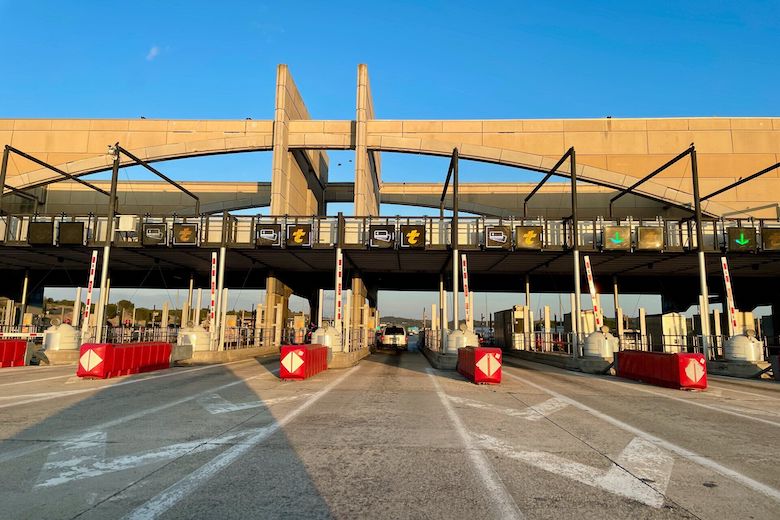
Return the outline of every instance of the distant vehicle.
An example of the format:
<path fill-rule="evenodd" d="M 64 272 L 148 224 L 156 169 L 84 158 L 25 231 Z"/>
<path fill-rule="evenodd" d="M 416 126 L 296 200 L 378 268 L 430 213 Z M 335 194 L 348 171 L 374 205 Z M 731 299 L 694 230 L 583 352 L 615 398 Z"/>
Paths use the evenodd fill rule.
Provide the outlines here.
<path fill-rule="evenodd" d="M 407 350 L 407 337 L 405 327 L 390 325 L 383 329 L 379 338 L 379 347 L 385 347 L 394 348 L 397 350 Z"/>
<path fill-rule="evenodd" d="M 415 326 L 409 326 L 407 330 L 408 335 L 410 336 L 419 334 L 419 327 Z"/>

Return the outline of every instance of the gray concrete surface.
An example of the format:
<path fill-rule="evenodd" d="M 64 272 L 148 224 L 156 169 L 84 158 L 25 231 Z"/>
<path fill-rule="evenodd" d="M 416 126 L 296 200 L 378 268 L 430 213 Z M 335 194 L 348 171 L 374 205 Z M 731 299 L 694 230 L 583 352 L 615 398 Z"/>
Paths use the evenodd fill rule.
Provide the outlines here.
<path fill-rule="evenodd" d="M 475 386 L 453 372 L 433 370 L 420 352 L 378 352 L 349 369 L 328 371 L 304 382 L 280 382 L 274 372 L 279 361 L 244 360 L 217 366 L 183 367 L 106 381 L 84 381 L 73 378 L 74 367 L 25 367 L 0 370 L 0 519 L 197 518 L 777 518 L 780 505 L 780 470 L 776 461 L 776 439 L 780 429 L 780 388 L 776 383 L 714 378 L 708 392 L 690 393 L 642 385 L 605 376 L 591 376 L 515 359 L 504 370 L 504 382 L 496 386 Z"/>

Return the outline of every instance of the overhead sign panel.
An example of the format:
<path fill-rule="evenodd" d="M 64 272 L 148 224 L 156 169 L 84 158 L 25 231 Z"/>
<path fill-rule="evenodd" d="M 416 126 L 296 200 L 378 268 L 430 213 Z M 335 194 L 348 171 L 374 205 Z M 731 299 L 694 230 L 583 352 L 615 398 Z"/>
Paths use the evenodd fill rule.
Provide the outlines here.
<path fill-rule="evenodd" d="M 400 245 L 402 248 L 415 249 L 424 249 L 425 245 L 425 225 L 400 225 L 401 241 Z"/>
<path fill-rule="evenodd" d="M 259 247 L 281 247 L 282 243 L 282 235 L 281 224 L 258 224 L 256 227 L 256 245 Z"/>
<path fill-rule="evenodd" d="M 754 251 L 756 248 L 756 228 L 732 227 L 727 228 L 728 246 L 728 251 Z"/>
<path fill-rule="evenodd" d="M 780 228 L 762 228 L 762 246 L 763 250 L 770 251 L 780 251 Z"/>
<path fill-rule="evenodd" d="M 488 249 L 510 249 L 512 245 L 510 226 L 485 226 L 485 247 Z"/>
<path fill-rule="evenodd" d="M 198 235 L 198 225 L 194 223 L 173 223 L 173 245 L 177 246 L 186 245 L 190 246 L 197 245 Z"/>
<path fill-rule="evenodd" d="M 394 247 L 395 243 L 395 226 L 391 225 L 370 225 L 369 230 L 369 245 L 371 248 L 386 249 L 390 249 Z"/>
<path fill-rule="evenodd" d="M 542 237 L 542 232 L 543 228 L 540 226 L 516 226 L 515 231 L 515 249 L 527 249 L 540 250 L 543 248 Z"/>
<path fill-rule="evenodd" d="M 144 223 L 143 228 L 142 244 L 145 246 L 155 246 L 166 245 L 167 231 L 166 225 L 162 223 Z"/>
<path fill-rule="evenodd" d="M 662 250 L 664 247 L 664 231 L 662 227 L 641 226 L 637 228 L 637 250 Z"/>
<path fill-rule="evenodd" d="M 59 245 L 83 245 L 84 231 L 84 222 L 62 222 L 59 226 L 59 232 L 58 241 Z"/>
<path fill-rule="evenodd" d="M 629 226 L 605 226 L 603 232 L 602 247 L 606 250 L 630 250 L 631 246 L 631 231 Z"/>
<path fill-rule="evenodd" d="M 29 222 L 28 239 L 28 244 L 33 245 L 52 245 L 54 238 L 54 222 Z"/>
<path fill-rule="evenodd" d="M 312 243 L 311 230 L 311 224 L 287 224 L 286 243 L 286 247 L 311 247 Z"/>

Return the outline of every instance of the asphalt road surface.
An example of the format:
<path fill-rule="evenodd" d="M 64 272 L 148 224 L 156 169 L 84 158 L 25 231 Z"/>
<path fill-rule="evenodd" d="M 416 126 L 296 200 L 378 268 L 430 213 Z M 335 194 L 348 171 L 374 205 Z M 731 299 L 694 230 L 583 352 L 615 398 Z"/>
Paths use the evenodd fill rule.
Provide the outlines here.
<path fill-rule="evenodd" d="M 780 469 L 777 458 L 780 429 L 780 388 L 777 384 L 714 378 L 708 392 L 691 393 L 652 387 L 611 378 L 590 376 L 524 362 L 505 367 L 502 385 L 474 386 L 455 373 L 433 370 L 420 353 L 377 353 L 350 369 L 329 371 L 303 382 L 279 382 L 275 372 L 279 361 L 248 360 L 217 366 L 175 369 L 105 381 L 77 380 L 71 367 L 26 367 L 0 370 L 0 519 L 211 518 L 733 518 L 776 519 L 780 517 Z"/>

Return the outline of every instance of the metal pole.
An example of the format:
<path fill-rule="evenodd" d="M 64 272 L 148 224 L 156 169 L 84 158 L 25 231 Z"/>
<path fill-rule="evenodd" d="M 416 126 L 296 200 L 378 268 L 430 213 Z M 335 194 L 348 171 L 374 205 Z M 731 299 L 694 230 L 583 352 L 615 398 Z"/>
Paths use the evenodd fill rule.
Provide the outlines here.
<path fill-rule="evenodd" d="M 27 299 L 28 288 L 29 282 L 29 271 L 25 269 L 22 291 L 20 307 L 20 314 L 18 324 L 21 327 L 23 324 L 24 315 L 26 311 Z"/>
<path fill-rule="evenodd" d="M 103 324 L 105 309 L 104 307 L 108 299 L 103 297 L 109 287 L 107 287 L 109 263 L 110 251 L 114 233 L 114 224 L 116 209 L 116 205 L 119 165 L 119 154 L 116 148 L 114 154 L 107 220 L 107 234 L 103 252 L 101 276 L 101 282 L 100 286 L 101 290 L 100 300 L 96 312 L 96 343 L 101 343 L 103 335 Z"/>
<path fill-rule="evenodd" d="M 194 325 L 199 326 L 200 324 L 200 313 L 202 301 L 202 289 L 198 287 L 195 305 L 193 307 L 194 317 L 193 321 Z"/>
<path fill-rule="evenodd" d="M 71 327 L 78 328 L 80 320 L 81 304 L 81 298 L 82 288 L 77 286 L 76 294 L 73 306 L 72 316 L 71 323 Z"/>
<path fill-rule="evenodd" d="M 319 327 L 323 327 L 323 315 L 324 293 L 324 289 L 318 289 L 318 304 L 317 323 Z"/>
<path fill-rule="evenodd" d="M 576 155 L 574 148 L 570 148 L 571 190 L 573 249 L 574 285 L 574 291 L 575 297 L 572 321 L 577 323 L 577 332 L 580 328 L 579 323 L 581 314 L 580 255 L 578 241 L 577 192 Z M 577 335 L 575 334 L 572 353 L 574 358 L 579 358 L 579 343 Z"/>
<path fill-rule="evenodd" d="M 214 323 L 215 329 L 215 338 L 219 341 L 221 341 L 219 332 L 221 329 L 221 325 L 224 319 L 222 302 L 223 297 L 225 264 L 226 250 L 226 246 L 223 244 L 220 248 L 218 264 L 217 283 L 217 288 L 216 293 L 217 297 L 216 308 L 216 313 Z M 223 346 L 221 343 L 217 345 L 217 350 L 223 350 Z"/>
<path fill-rule="evenodd" d="M 613 276 L 613 293 L 615 312 L 616 320 L 617 318 L 617 311 L 620 306 L 619 303 L 619 292 L 618 281 L 616 276 Z"/>
<path fill-rule="evenodd" d="M 446 338 L 448 326 L 448 316 L 446 306 L 446 295 L 444 283 L 444 275 L 440 272 L 439 279 L 439 315 L 440 341 L 441 339 L 440 348 L 441 352 L 446 342 Z"/>
<path fill-rule="evenodd" d="M 451 240 L 453 251 L 453 295 L 452 299 L 453 303 L 453 330 L 456 331 L 459 327 L 458 305 L 459 291 L 459 281 L 458 283 L 459 272 L 458 231 L 459 233 L 458 214 L 459 210 L 458 191 L 458 165 L 459 159 L 458 148 L 453 149 L 453 207 L 452 230 Z"/>
<path fill-rule="evenodd" d="M 696 226 L 697 248 L 699 270 L 700 290 L 702 298 L 701 320 L 702 338 L 702 351 L 706 363 L 709 356 L 709 337 L 710 333 L 709 322 L 709 299 L 707 281 L 706 262 L 704 252 L 702 222 L 702 215 L 696 150 L 692 144 L 691 149 L 691 167 Z"/>

